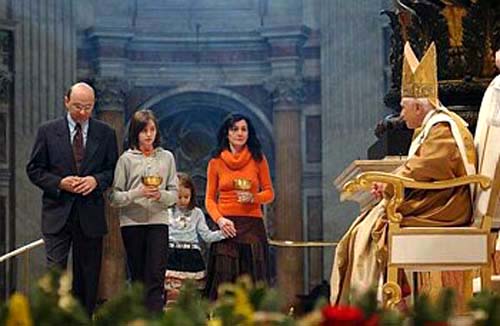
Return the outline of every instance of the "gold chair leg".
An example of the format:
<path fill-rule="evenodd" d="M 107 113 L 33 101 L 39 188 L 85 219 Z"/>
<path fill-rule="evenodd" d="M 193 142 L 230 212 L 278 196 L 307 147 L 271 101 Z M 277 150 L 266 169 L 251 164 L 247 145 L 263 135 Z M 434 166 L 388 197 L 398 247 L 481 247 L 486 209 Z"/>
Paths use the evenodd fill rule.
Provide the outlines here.
<path fill-rule="evenodd" d="M 383 296 L 383 303 L 385 308 L 390 309 L 395 309 L 397 305 L 401 300 L 402 296 L 402 292 L 400 287 L 397 282 L 398 274 L 398 267 L 388 267 L 387 272 L 387 282 L 383 286 L 382 290 Z"/>
<path fill-rule="evenodd" d="M 462 272 L 463 276 L 463 296 L 462 300 L 456 300 L 459 301 L 455 304 L 457 305 L 456 309 L 456 313 L 458 314 L 463 313 L 467 313 L 469 309 L 468 307 L 468 303 L 470 302 L 473 297 L 473 283 L 475 271 L 471 270 L 467 270 L 469 271 L 464 271 Z"/>
<path fill-rule="evenodd" d="M 443 271 L 430 271 L 429 274 L 429 289 L 428 293 L 427 293 L 432 303 L 433 302 L 437 302 L 438 297 L 439 299 L 440 294 L 443 289 Z"/>
<path fill-rule="evenodd" d="M 490 290 L 492 287 L 492 280 L 491 280 L 493 272 L 494 264 L 494 256 L 495 250 L 498 234 L 496 233 L 489 233 L 489 247 L 488 264 L 480 268 L 481 286 L 481 290 L 484 291 Z"/>
<path fill-rule="evenodd" d="M 488 265 L 484 267 L 481 267 L 480 271 L 481 283 L 481 289 L 482 291 L 486 291 L 491 289 L 491 281 L 492 273 L 490 265 Z"/>

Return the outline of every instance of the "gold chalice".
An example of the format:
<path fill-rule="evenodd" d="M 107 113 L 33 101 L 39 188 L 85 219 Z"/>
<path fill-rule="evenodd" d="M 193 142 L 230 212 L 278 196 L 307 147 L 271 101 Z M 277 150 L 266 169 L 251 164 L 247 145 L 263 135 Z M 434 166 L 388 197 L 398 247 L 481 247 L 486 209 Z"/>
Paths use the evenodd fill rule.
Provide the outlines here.
<path fill-rule="evenodd" d="M 160 176 L 156 175 L 153 175 L 149 176 L 142 176 L 142 180 L 141 178 L 142 183 L 146 186 L 150 186 L 159 187 L 163 180 L 164 179 Z"/>
<path fill-rule="evenodd" d="M 233 185 L 236 190 L 244 191 L 248 191 L 250 190 L 252 185 L 251 180 L 243 178 L 237 178 L 233 180 Z"/>

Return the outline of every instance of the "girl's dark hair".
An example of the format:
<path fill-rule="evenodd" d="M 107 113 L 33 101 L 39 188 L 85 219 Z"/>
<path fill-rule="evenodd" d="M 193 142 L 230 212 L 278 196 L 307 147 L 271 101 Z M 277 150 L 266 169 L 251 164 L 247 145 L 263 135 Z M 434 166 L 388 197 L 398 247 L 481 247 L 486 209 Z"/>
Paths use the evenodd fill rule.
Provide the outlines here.
<path fill-rule="evenodd" d="M 248 136 L 247 145 L 253 159 L 258 162 L 262 161 L 263 156 L 262 151 L 262 147 L 260 142 L 256 135 L 255 129 L 249 118 L 241 114 L 230 114 L 224 121 L 218 132 L 217 136 L 218 146 L 214 154 L 214 157 L 219 157 L 223 150 L 230 149 L 228 138 L 228 133 L 231 128 L 239 121 L 243 120 L 247 123 L 248 129 Z"/>
<path fill-rule="evenodd" d="M 153 121 L 155 125 L 156 129 L 156 135 L 153 144 L 154 149 L 160 145 L 161 141 L 161 137 L 158 123 L 153 111 L 147 109 L 143 109 L 135 112 L 132 117 L 129 128 L 128 137 L 128 147 L 132 149 L 139 149 L 139 134 L 147 125 L 149 121 Z"/>
<path fill-rule="evenodd" d="M 178 181 L 178 185 L 184 187 L 191 190 L 191 197 L 188 205 L 188 209 L 191 210 L 196 206 L 196 192 L 193 180 L 192 179 L 188 174 L 180 172 L 177 173 Z"/>

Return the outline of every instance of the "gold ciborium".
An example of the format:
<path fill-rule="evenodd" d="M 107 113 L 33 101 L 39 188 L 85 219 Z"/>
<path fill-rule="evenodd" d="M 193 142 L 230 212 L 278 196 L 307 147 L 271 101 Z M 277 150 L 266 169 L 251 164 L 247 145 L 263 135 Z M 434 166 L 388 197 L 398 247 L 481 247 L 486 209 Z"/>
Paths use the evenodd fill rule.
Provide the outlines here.
<path fill-rule="evenodd" d="M 233 180 L 233 185 L 236 190 L 244 191 L 248 191 L 250 190 L 252 185 L 251 180 L 243 178 L 237 178 Z"/>
<path fill-rule="evenodd" d="M 161 176 L 153 175 L 149 176 L 142 176 L 142 178 L 141 180 L 143 184 L 147 186 L 151 186 L 158 187 L 162 183 L 163 179 Z"/>
<path fill-rule="evenodd" d="M 153 164 L 153 162 L 154 158 L 147 157 L 145 162 L 146 164 L 142 173 L 142 175 L 141 182 L 146 186 L 155 187 L 159 187 L 163 180 L 162 176 L 160 174 L 158 164 Z"/>

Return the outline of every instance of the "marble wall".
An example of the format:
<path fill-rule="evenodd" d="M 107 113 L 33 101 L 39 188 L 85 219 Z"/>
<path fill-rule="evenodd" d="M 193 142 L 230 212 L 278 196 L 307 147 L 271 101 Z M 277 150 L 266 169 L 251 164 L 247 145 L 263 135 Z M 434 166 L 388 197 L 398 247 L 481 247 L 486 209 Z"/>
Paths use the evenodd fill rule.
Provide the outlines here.
<path fill-rule="evenodd" d="M 333 180 L 355 159 L 366 157 L 367 148 L 375 142 L 374 129 L 376 123 L 387 113 L 383 103 L 384 87 L 383 74 L 383 26 L 386 20 L 378 14 L 383 7 L 380 1 L 364 0 L 354 1 L 347 4 L 341 0 L 322 0 L 321 5 L 321 81 L 322 97 L 321 106 L 322 128 L 322 190 L 324 238 L 334 241 L 339 239 L 353 220 L 359 211 L 359 207 L 351 203 L 339 203 L 339 193 L 334 189 Z M 333 251 L 325 251 L 325 262 L 324 272 L 327 277 L 330 272 Z"/>
<path fill-rule="evenodd" d="M 40 238 L 40 210 L 41 194 L 27 179 L 25 168 L 37 128 L 42 122 L 61 115 L 63 111 L 63 98 L 65 90 L 76 77 L 76 31 L 73 19 L 73 0 L 19 0 L 13 1 L 1 0 L 0 5 L 1 23 L 6 26 L 11 26 L 14 37 L 14 51 L 13 55 L 14 69 L 14 100 L 11 114 L 12 130 L 7 139 L 7 146 L 11 146 L 12 163 L 9 168 L 11 175 L 10 183 L 15 186 L 15 192 L 9 200 L 15 209 L 9 213 L 13 223 L 15 223 L 14 232 L 8 235 L 17 247 Z M 41 250 L 33 255 L 34 271 L 41 271 L 38 267 L 42 262 Z"/>

